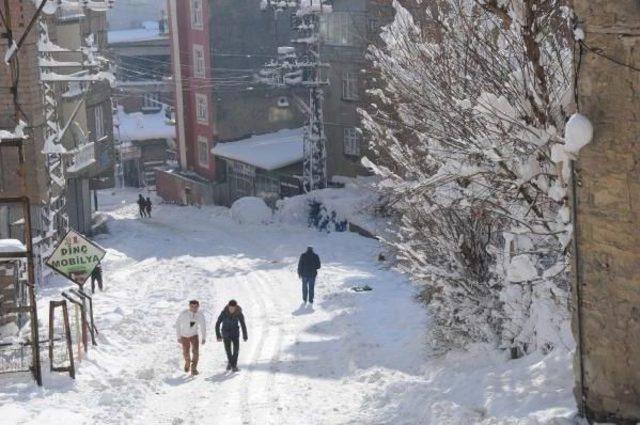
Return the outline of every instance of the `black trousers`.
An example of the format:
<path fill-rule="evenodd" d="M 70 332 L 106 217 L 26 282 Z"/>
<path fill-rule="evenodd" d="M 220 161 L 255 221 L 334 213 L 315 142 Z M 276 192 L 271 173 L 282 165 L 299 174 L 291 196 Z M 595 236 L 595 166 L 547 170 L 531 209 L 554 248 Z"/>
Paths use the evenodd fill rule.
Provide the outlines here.
<path fill-rule="evenodd" d="M 100 275 L 96 276 L 91 276 L 91 281 L 92 293 L 95 293 L 95 285 L 96 281 L 97 281 L 99 289 L 102 290 L 103 290 L 103 285 L 102 276 Z"/>
<path fill-rule="evenodd" d="M 223 340 L 226 353 L 229 364 L 233 367 L 237 367 L 237 363 L 239 350 L 239 335 L 234 337 L 224 337 Z"/>

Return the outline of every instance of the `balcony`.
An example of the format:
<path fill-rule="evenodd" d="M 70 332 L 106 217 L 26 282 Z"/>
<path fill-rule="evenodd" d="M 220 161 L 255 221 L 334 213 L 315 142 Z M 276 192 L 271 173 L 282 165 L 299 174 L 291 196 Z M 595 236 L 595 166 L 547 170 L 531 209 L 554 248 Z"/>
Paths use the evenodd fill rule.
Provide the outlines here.
<path fill-rule="evenodd" d="M 70 163 L 65 170 L 69 173 L 79 173 L 85 171 L 87 168 L 96 163 L 95 148 L 95 143 L 91 142 L 80 146 L 68 152 L 70 156 Z"/>

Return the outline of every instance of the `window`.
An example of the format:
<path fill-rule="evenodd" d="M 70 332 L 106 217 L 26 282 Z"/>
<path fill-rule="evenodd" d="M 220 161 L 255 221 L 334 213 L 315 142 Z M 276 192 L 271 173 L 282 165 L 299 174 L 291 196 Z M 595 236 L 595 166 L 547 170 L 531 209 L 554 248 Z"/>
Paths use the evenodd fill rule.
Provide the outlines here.
<path fill-rule="evenodd" d="M 321 15 L 320 30 L 322 39 L 327 45 L 348 46 L 354 46 L 354 33 L 351 16 L 349 13 L 341 12 L 333 12 L 331 13 Z"/>
<path fill-rule="evenodd" d="M 345 155 L 352 156 L 360 156 L 360 151 L 361 135 L 358 128 L 352 127 L 348 127 L 344 129 L 344 151 Z"/>
<path fill-rule="evenodd" d="M 200 166 L 209 168 L 209 145 L 206 137 L 198 136 L 197 138 L 197 142 L 198 162 Z"/>
<path fill-rule="evenodd" d="M 102 105 L 99 105 L 94 108 L 95 127 L 95 131 L 96 141 L 100 139 L 105 136 L 104 128 L 104 123 L 103 110 Z"/>
<path fill-rule="evenodd" d="M 193 29 L 197 29 L 202 30 L 203 28 L 203 9 L 202 0 L 191 0 L 191 25 Z"/>
<path fill-rule="evenodd" d="M 356 72 L 343 72 L 342 87 L 342 98 L 346 100 L 357 100 L 359 96 L 358 95 L 358 80 Z"/>
<path fill-rule="evenodd" d="M 196 114 L 197 122 L 201 124 L 207 125 L 209 120 L 208 116 L 208 107 L 207 96 L 203 94 L 195 94 L 196 110 Z"/>
<path fill-rule="evenodd" d="M 159 94 L 157 93 L 144 93 L 143 98 L 143 102 L 142 109 L 145 110 L 157 110 L 161 108 L 161 106 L 159 102 Z"/>
<path fill-rule="evenodd" d="M 205 78 L 205 62 L 204 49 L 202 45 L 194 44 L 193 47 L 194 74 L 195 77 L 201 78 Z"/>

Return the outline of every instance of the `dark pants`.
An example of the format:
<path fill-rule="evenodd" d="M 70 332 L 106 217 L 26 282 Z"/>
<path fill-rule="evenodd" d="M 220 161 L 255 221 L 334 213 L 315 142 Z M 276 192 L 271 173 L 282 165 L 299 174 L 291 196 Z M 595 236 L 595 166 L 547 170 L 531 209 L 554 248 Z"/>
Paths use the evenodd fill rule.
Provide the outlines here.
<path fill-rule="evenodd" d="M 102 292 L 103 288 L 103 283 L 102 276 L 100 275 L 96 276 L 92 275 L 91 278 L 91 283 L 92 293 L 95 293 L 95 286 L 96 280 L 99 288 Z"/>
<path fill-rule="evenodd" d="M 181 341 L 183 352 L 184 359 L 186 363 L 191 363 L 192 368 L 196 368 L 198 363 L 199 357 L 199 338 L 197 335 L 192 337 L 182 337 Z"/>
<path fill-rule="evenodd" d="M 228 362 L 232 367 L 237 367 L 237 363 L 239 351 L 239 335 L 234 337 L 224 337 L 223 340 Z"/>
<path fill-rule="evenodd" d="M 311 303 L 313 303 L 314 297 L 314 291 L 316 276 L 302 276 L 302 293 L 303 301 L 307 303 L 307 299 Z"/>
<path fill-rule="evenodd" d="M 140 217 L 144 217 L 146 216 L 146 212 L 144 207 L 141 206 L 140 205 L 139 210 Z"/>

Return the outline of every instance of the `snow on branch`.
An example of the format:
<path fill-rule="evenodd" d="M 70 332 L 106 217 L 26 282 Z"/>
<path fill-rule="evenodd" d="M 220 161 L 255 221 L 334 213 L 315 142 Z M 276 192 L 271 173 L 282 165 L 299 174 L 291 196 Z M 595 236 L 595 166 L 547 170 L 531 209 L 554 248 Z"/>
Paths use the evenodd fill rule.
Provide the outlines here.
<path fill-rule="evenodd" d="M 401 267 L 428 286 L 437 325 L 435 342 L 447 346 L 459 346 L 475 340 L 493 341 L 520 354 L 540 349 L 545 350 L 566 342 L 567 250 L 572 234 L 567 196 L 571 156 L 591 138 L 587 123 L 575 115 L 565 129 L 566 111 L 573 108 L 572 14 L 564 0 L 472 0 L 442 0 L 413 14 L 394 0 L 395 18 L 381 33 L 382 43 L 371 47 L 368 56 L 376 72 L 368 93 L 371 105 L 361 110 L 364 130 L 374 156 L 365 164 L 383 178 L 378 189 L 388 197 L 389 207 L 400 219 L 394 240 L 388 241 L 395 250 Z M 556 314 L 542 319 L 535 312 L 544 305 Z"/>

